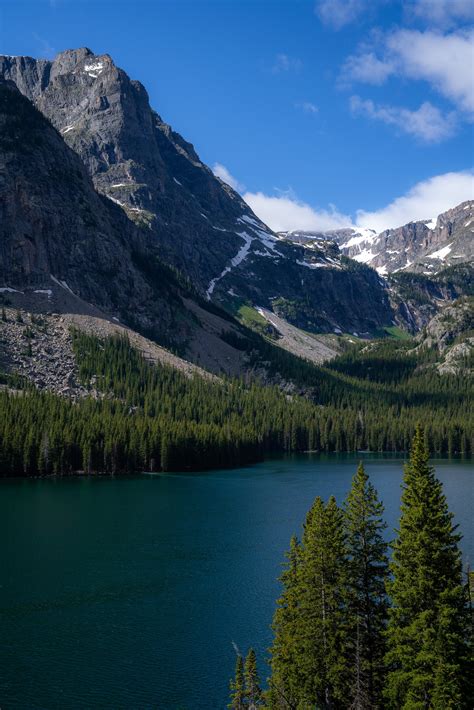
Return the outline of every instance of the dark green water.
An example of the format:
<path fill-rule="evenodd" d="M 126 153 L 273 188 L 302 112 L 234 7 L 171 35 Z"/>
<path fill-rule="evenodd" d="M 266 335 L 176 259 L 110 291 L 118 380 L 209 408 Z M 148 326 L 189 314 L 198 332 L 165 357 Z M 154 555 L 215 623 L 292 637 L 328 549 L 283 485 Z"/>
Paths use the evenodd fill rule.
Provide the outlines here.
<path fill-rule="evenodd" d="M 292 532 L 299 533 L 304 516 L 315 495 L 344 497 L 357 461 L 354 457 L 308 455 L 273 461 L 243 469 L 208 473 L 147 476 L 125 479 L 89 479 L 0 481 L 0 538 L 1 542 L 0 593 L 0 708 L 38 708 L 67 710 L 80 708 L 221 710 L 227 704 L 227 684 L 235 663 L 234 643 L 244 652 L 252 643 L 263 656 L 271 638 L 269 627 L 278 591 L 277 575 Z M 472 526 L 474 463 L 446 459 L 434 462 L 463 535 L 464 555 L 474 561 L 474 537 Z M 398 513 L 402 461 L 398 458 L 364 455 L 367 468 L 385 503 L 387 523 L 394 527 Z"/>

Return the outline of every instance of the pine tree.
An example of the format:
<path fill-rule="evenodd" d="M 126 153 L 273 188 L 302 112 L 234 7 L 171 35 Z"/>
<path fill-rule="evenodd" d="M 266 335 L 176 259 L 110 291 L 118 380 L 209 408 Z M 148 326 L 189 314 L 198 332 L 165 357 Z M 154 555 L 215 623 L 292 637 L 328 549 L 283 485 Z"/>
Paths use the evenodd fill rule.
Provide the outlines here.
<path fill-rule="evenodd" d="M 245 660 L 244 672 L 245 684 L 245 696 L 249 710 L 255 710 L 260 706 L 262 698 L 262 691 L 260 685 L 260 681 L 258 673 L 256 654 L 252 647 L 249 651 Z"/>
<path fill-rule="evenodd" d="M 386 660 L 389 669 L 385 693 L 389 708 L 408 710 L 451 710 L 472 707 L 472 696 L 467 687 L 469 622 L 466 589 L 463 585 L 461 555 L 458 545 L 460 538 L 452 521 L 441 485 L 429 464 L 429 456 L 422 429 L 418 427 L 413 441 L 409 463 L 405 467 L 401 509 L 400 528 L 393 549 L 391 568 L 394 580 L 387 586 L 392 602 L 387 636 L 388 648 Z"/>
<path fill-rule="evenodd" d="M 349 558 L 347 569 L 347 609 L 348 623 L 346 635 L 346 654 L 347 664 L 352 676 L 350 695 L 350 707 L 356 710 L 367 710 L 380 707 L 384 675 L 384 634 L 387 617 L 388 604 L 385 588 L 388 570 L 387 545 L 383 538 L 383 532 L 386 526 L 383 520 L 383 506 L 361 463 L 352 481 L 352 486 L 346 501 L 345 510 L 346 541 Z"/>
<path fill-rule="evenodd" d="M 296 706 L 301 679 L 299 659 L 298 632 L 300 597 L 299 577 L 301 560 L 301 547 L 296 536 L 292 536 L 290 543 L 290 548 L 286 555 L 287 560 L 285 568 L 280 578 L 283 588 L 282 594 L 278 600 L 272 626 L 274 637 L 273 643 L 270 649 L 271 657 L 271 676 L 267 702 L 271 708 L 289 708 Z"/>
<path fill-rule="evenodd" d="M 244 710 L 245 706 L 245 693 L 244 670 L 244 664 L 242 656 L 241 657 L 240 652 L 237 656 L 235 673 L 235 677 L 230 681 L 230 692 L 231 690 L 230 699 L 231 701 L 228 706 L 231 710 Z"/>
<path fill-rule="evenodd" d="M 347 697 L 347 676 L 343 657 L 344 621 L 343 601 L 345 580 L 346 556 L 342 511 L 337 507 L 335 499 L 331 497 L 326 506 L 317 498 L 306 519 L 302 543 L 303 547 L 300 580 L 300 622 L 298 626 L 299 644 L 298 661 L 300 665 L 301 680 L 297 707 L 312 707 L 331 708 L 343 702 Z"/>

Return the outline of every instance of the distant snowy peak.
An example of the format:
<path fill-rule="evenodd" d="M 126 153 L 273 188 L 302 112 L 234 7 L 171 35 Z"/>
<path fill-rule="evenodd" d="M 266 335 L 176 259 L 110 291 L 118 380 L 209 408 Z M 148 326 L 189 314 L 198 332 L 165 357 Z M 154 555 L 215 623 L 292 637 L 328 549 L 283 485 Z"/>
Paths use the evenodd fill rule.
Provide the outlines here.
<path fill-rule="evenodd" d="M 380 233 L 368 228 L 349 228 L 319 232 L 296 230 L 278 233 L 278 238 L 310 247 L 329 240 L 337 244 L 342 254 L 376 269 L 380 275 L 384 275 L 406 269 L 432 274 L 447 266 L 473 260 L 474 256 L 474 201 L 467 201 L 440 215 L 427 220 L 412 222 L 400 227 L 388 229 Z"/>
<path fill-rule="evenodd" d="M 467 201 L 441 214 L 436 218 L 410 223 L 401 227 L 386 230 L 379 235 L 371 247 L 373 256 L 367 263 L 375 268 L 381 273 L 391 273 L 403 270 L 417 271 L 431 276 L 446 267 L 472 261 L 474 257 L 474 201 Z"/>

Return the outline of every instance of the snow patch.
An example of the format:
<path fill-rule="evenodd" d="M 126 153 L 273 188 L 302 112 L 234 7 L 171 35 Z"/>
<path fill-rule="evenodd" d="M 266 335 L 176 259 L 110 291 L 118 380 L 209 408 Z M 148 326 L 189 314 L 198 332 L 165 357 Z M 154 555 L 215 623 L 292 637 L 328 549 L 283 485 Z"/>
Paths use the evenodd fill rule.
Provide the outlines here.
<path fill-rule="evenodd" d="M 269 312 L 258 306 L 256 306 L 255 309 L 262 317 L 264 317 L 280 334 L 281 332 L 277 322 L 274 320 L 272 318 L 269 314 Z"/>
<path fill-rule="evenodd" d="M 262 225 L 253 218 L 252 218 L 247 215 L 242 215 L 242 217 L 237 218 L 237 221 L 249 224 L 260 229 Z"/>
<path fill-rule="evenodd" d="M 437 218 L 431 218 L 429 221 L 425 222 L 425 225 L 428 229 L 433 230 L 436 228 L 437 224 Z"/>
<path fill-rule="evenodd" d="M 55 283 L 71 293 L 73 295 L 75 295 L 71 288 L 70 288 L 65 280 L 59 280 L 51 274 L 50 276 L 51 278 Z"/>
<path fill-rule="evenodd" d="M 9 287 L 0 287 L 0 293 L 6 293 L 4 292 L 13 293 L 23 293 L 25 292 Z"/>
<path fill-rule="evenodd" d="M 91 64 L 84 65 L 84 72 L 94 79 L 98 77 L 102 72 L 104 68 L 104 63 L 99 61 Z"/>
<path fill-rule="evenodd" d="M 251 245 L 254 238 L 245 231 L 237 234 L 244 239 L 244 244 L 235 256 L 230 260 L 230 265 L 225 267 L 221 274 L 210 281 L 206 294 L 207 299 L 210 300 L 211 296 L 218 281 L 220 281 L 225 275 L 231 271 L 233 267 L 237 266 L 247 257 Z"/>
<path fill-rule="evenodd" d="M 365 249 L 363 251 L 353 257 L 353 259 L 361 263 L 367 263 L 371 261 L 376 255 L 371 250 Z"/>
<path fill-rule="evenodd" d="M 275 244 L 277 239 L 274 235 L 269 232 L 262 229 L 262 224 L 247 215 L 243 215 L 242 217 L 237 218 L 237 221 L 249 225 L 252 230 L 257 236 L 264 245 L 266 247 L 281 257 L 284 257 L 284 255 L 276 249 Z"/>
<path fill-rule="evenodd" d="M 384 265 L 380 267 L 376 267 L 376 272 L 377 270 L 378 274 L 383 276 L 387 275 L 387 267 L 388 266 Z"/>
<path fill-rule="evenodd" d="M 64 135 L 66 134 L 75 128 L 75 125 L 68 125 L 68 126 L 61 130 L 61 134 Z"/>
<path fill-rule="evenodd" d="M 327 268 L 331 265 L 326 263 L 305 262 L 307 261 L 296 260 L 296 263 L 302 266 L 304 266 L 311 269 L 322 268 Z"/>
<path fill-rule="evenodd" d="M 450 244 L 436 251 L 429 255 L 428 254 L 429 258 L 434 258 L 442 260 L 451 252 L 452 246 L 453 243 Z"/>
<path fill-rule="evenodd" d="M 182 186 L 182 184 L 179 180 L 174 177 L 173 176 L 173 180 L 177 185 Z"/>
<path fill-rule="evenodd" d="M 106 197 L 121 207 L 123 207 L 126 205 L 114 197 L 108 194 L 106 194 Z"/>
<path fill-rule="evenodd" d="M 34 293 L 47 295 L 48 299 L 51 298 L 52 294 L 52 290 L 50 289 L 38 289 L 34 291 Z"/>
<path fill-rule="evenodd" d="M 372 243 L 377 238 L 377 234 L 374 230 L 366 228 L 358 229 L 350 239 L 342 245 L 345 248 L 356 246 L 366 242 Z"/>

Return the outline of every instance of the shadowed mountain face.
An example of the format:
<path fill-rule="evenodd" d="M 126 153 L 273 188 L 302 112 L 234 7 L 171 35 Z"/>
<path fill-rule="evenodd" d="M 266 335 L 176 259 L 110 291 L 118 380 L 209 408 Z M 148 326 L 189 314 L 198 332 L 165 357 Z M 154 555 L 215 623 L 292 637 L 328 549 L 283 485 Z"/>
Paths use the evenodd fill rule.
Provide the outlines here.
<path fill-rule="evenodd" d="M 0 75 L 13 80 L 19 88 L 54 125 L 67 143 L 82 159 L 97 189 L 123 208 L 130 218 L 142 225 L 148 226 L 157 237 L 163 257 L 186 273 L 205 290 L 213 277 L 236 255 L 243 243 L 239 233 L 243 231 L 243 223 L 236 221 L 245 215 L 253 216 L 250 210 L 237 194 L 218 180 L 209 169 L 201 163 L 192 146 L 171 130 L 150 107 L 146 90 L 139 82 L 131 80 L 107 55 L 96 57 L 87 49 L 62 52 L 54 62 L 24 58 L 5 58 L 0 60 Z"/>
<path fill-rule="evenodd" d="M 0 290 L 4 295 L 22 294 L 29 302 L 24 304 L 33 310 L 71 309 L 75 312 L 94 313 L 98 308 L 112 317 L 132 323 L 143 330 L 152 332 L 163 341 L 167 341 L 165 333 L 174 333 L 176 341 L 185 336 L 189 326 L 182 317 L 183 308 L 179 295 L 179 285 L 174 281 L 172 272 L 158 261 L 149 235 L 135 226 L 118 206 L 97 192 L 80 158 L 67 146 L 59 133 L 45 118 L 18 90 L 12 82 L 0 82 Z M 143 262 L 160 274 L 160 278 L 149 278 Z"/>
<path fill-rule="evenodd" d="M 80 157 L 97 189 L 133 221 L 142 239 L 156 247 L 162 259 L 182 271 L 202 294 L 232 309 L 243 299 L 257 306 L 269 308 L 298 326 L 313 330 L 370 332 L 392 321 L 392 313 L 384 284 L 374 271 L 362 265 L 355 265 L 342 257 L 337 247 L 308 247 L 277 238 L 253 213 L 237 193 L 213 175 L 210 169 L 201 162 L 193 147 L 177 134 L 150 108 L 146 91 L 140 83 L 132 80 L 106 55 L 97 56 L 87 49 L 62 52 L 53 62 L 23 57 L 0 57 L 0 76 L 15 82 L 18 87 L 52 123 L 64 140 Z"/>

